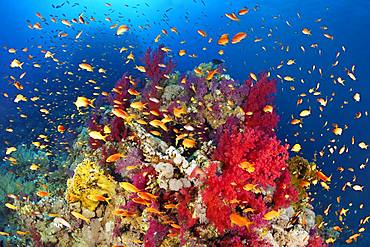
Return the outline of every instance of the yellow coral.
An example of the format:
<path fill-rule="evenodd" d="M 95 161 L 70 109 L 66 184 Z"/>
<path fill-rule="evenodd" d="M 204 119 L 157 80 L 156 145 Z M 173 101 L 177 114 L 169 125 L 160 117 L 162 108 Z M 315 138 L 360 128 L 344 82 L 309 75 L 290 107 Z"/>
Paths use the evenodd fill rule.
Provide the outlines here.
<path fill-rule="evenodd" d="M 90 161 L 86 159 L 76 167 L 75 171 L 73 178 L 68 179 L 67 186 L 66 195 L 66 200 L 69 202 L 76 202 L 80 201 L 83 207 L 88 209 L 93 212 L 99 204 L 99 200 L 93 199 L 97 196 L 102 196 L 111 198 L 116 194 L 115 190 L 117 186 L 117 184 L 111 176 L 105 174 L 103 169 L 98 166 Z"/>

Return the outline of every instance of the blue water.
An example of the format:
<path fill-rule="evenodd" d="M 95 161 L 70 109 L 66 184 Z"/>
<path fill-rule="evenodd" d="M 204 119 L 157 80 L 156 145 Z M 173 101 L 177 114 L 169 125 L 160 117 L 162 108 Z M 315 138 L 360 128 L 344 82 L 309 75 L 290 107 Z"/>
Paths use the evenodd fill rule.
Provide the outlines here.
<path fill-rule="evenodd" d="M 126 71 L 134 74 L 132 62 L 125 64 L 127 53 L 118 53 L 121 47 L 134 46 L 133 53 L 138 64 L 146 48 L 162 43 L 173 50 L 176 69 L 183 72 L 192 69 L 200 63 L 216 58 L 225 60 L 225 66 L 232 77 L 240 81 L 247 79 L 249 72 L 267 71 L 279 64 L 281 60 L 295 59 L 296 63 L 271 72 L 274 77 L 289 75 L 295 78 L 295 82 L 279 82 L 279 91 L 277 97 L 277 109 L 281 117 L 278 135 L 292 144 L 301 143 L 303 156 L 309 160 L 316 160 L 321 169 L 332 176 L 331 190 L 327 192 L 318 186 L 313 192 L 317 191 L 314 204 L 318 213 L 322 213 L 329 203 L 333 203 L 331 212 L 326 219 L 331 225 L 339 224 L 335 211 L 343 207 L 351 209 L 344 223 L 355 232 L 359 228 L 360 219 L 370 214 L 368 203 L 370 199 L 367 168 L 360 170 L 359 165 L 366 162 L 369 152 L 350 144 L 352 135 L 356 137 L 356 143 L 363 141 L 370 144 L 370 135 L 367 129 L 370 122 L 365 112 L 370 104 L 368 83 L 369 79 L 370 35 L 368 28 L 370 24 L 370 0 L 308 1 L 261 1 L 181 0 L 129 1 L 111 0 L 112 7 L 107 7 L 104 2 L 94 0 L 76 1 L 20 1 L 0 0 L 1 24 L 0 43 L 3 48 L 0 52 L 1 94 L 8 93 L 10 98 L 0 97 L 0 122 L 1 150 L 8 146 L 31 142 L 41 133 L 48 133 L 60 123 L 72 129 L 80 124 L 70 117 L 76 111 L 73 102 L 77 96 L 92 97 L 103 90 L 110 90 L 118 78 Z M 313 95 L 305 97 L 302 105 L 296 106 L 297 95 L 315 87 L 318 82 L 324 98 L 335 92 L 335 96 L 319 117 L 318 103 Z M 239 44 L 222 47 L 216 44 L 218 37 L 224 33 L 234 34 L 240 31 L 248 32 L 248 38 Z M 313 115 L 304 120 L 303 128 L 290 125 L 291 115 L 298 116 L 299 111 L 312 107 Z M 329 140 L 336 140 L 332 145 L 349 147 L 349 152 L 339 155 L 337 150 L 333 155 L 321 157 L 317 154 L 324 146 L 327 155 Z M 95 70 L 93 74 L 85 72 L 77 72 L 78 65 L 84 59 L 97 68 L 101 67 L 107 70 L 105 78 Z M 238 11 L 243 7 L 248 7 L 251 12 L 241 18 L 241 22 L 234 22 L 226 18 L 224 14 Z M 349 188 L 343 193 L 340 188 L 350 180 L 357 176 L 357 183 L 365 186 L 364 192 L 355 192 Z M 77 18 L 82 13 L 89 25 L 78 24 L 68 27 L 60 23 L 61 19 Z M 130 25 L 130 31 L 123 36 L 117 37 L 114 29 L 108 28 L 115 23 Z M 38 96 L 42 99 L 34 103 L 30 101 L 16 104 L 12 101 L 18 92 L 28 97 Z M 22 72 L 28 72 L 20 82 L 25 88 L 19 92 L 9 81 L 10 74 L 18 78 Z M 331 131 L 333 123 L 349 126 L 340 137 L 334 136 Z M 12 69 L 8 66 L 15 57 L 25 63 L 24 70 Z M 355 72 L 357 80 L 353 81 L 345 75 L 344 67 L 351 68 L 352 64 L 356 66 Z M 365 232 L 354 246 L 369 246 L 370 236 Z M 335 85 L 330 77 L 332 73 L 345 79 L 345 86 Z M 45 58 L 41 50 L 47 50 L 54 53 L 60 64 Z M 178 49 L 185 49 L 188 54 L 197 54 L 197 58 L 181 57 L 177 56 Z M 334 36 L 334 40 L 325 39 L 321 26 L 328 26 L 327 32 Z M 30 30 L 27 24 L 41 22 L 42 30 Z M 162 35 L 158 43 L 154 43 L 154 38 L 165 28 L 170 35 Z M 353 167 L 355 172 L 346 171 L 340 174 L 336 171 L 339 166 L 346 168 Z M 300 32 L 304 26 L 312 30 L 312 36 L 305 36 Z M 338 67 L 332 68 L 337 51 L 341 52 Z M 355 103 L 352 97 L 355 92 L 361 92 L 361 102 Z M 51 113 L 44 117 L 38 109 L 46 107 Z M 207 31 L 207 39 L 197 34 L 198 28 Z M 68 37 L 58 38 L 59 31 L 70 33 Z M 75 42 L 74 37 L 80 31 L 84 31 L 80 39 Z M 8 54 L 8 48 L 17 48 L 17 54 Z M 39 63 L 43 67 L 39 69 L 31 67 L 32 63 Z M 355 113 L 361 111 L 363 116 L 359 119 L 354 119 Z M 36 15 L 39 11 L 46 21 L 41 21 Z M 62 138 L 73 139 L 73 131 Z M 170 31 L 171 27 L 177 27 L 178 35 Z M 320 46 L 314 49 L 308 47 L 314 42 Z M 317 69 L 311 74 L 306 73 L 315 65 Z M 90 79 L 96 80 L 97 84 L 84 83 Z M 5 132 L 8 127 L 14 128 L 14 133 Z M 341 196 L 341 204 L 335 202 L 336 196 Z M 254 43 L 254 38 L 263 38 L 262 42 Z M 50 22 L 50 17 L 55 17 L 59 23 Z M 217 53 L 221 48 L 226 53 L 222 56 Z M 318 68 L 322 68 L 324 75 L 319 76 Z M 348 237 L 352 231 L 347 231 L 342 238 Z M 27 54 L 31 54 L 35 57 L 28 61 Z M 334 246 L 341 246 L 344 241 L 338 241 Z M 306 53 L 301 52 L 300 46 L 305 46 Z M 21 51 L 25 46 L 30 50 L 26 53 Z M 289 46 L 289 53 L 280 49 Z M 20 118 L 21 113 L 27 114 L 28 118 Z M 323 18 L 319 24 L 314 21 L 319 18 Z M 364 203 L 364 209 L 359 209 L 360 203 Z M 294 85 L 296 90 L 292 91 L 288 88 Z M 111 22 L 105 21 L 106 16 L 111 18 Z M 94 22 L 88 20 L 91 16 L 95 18 Z M 342 46 L 346 47 L 346 52 L 342 52 Z M 214 39 L 208 44 L 209 36 Z M 69 70 L 75 74 L 66 75 Z M 327 127 L 322 127 L 327 120 Z M 267 38 L 269 32 L 272 36 Z"/>

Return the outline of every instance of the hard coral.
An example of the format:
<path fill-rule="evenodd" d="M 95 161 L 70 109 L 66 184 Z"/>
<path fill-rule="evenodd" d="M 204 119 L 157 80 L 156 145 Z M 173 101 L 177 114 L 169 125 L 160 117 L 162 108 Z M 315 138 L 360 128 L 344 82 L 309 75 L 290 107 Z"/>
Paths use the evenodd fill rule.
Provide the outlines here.
<path fill-rule="evenodd" d="M 99 203 L 100 202 L 93 197 L 97 195 L 108 197 L 112 197 L 116 194 L 115 190 L 117 185 L 111 176 L 105 174 L 104 170 L 95 164 L 86 159 L 76 167 L 75 172 L 73 178 L 68 179 L 67 185 L 67 189 L 65 197 L 68 202 L 75 202 L 80 201 L 83 207 L 91 211 L 95 210 Z"/>

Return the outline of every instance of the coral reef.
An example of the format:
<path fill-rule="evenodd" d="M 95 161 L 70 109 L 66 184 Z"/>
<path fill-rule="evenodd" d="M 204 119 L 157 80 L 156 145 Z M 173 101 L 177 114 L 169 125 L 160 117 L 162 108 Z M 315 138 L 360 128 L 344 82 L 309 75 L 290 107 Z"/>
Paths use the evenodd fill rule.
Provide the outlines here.
<path fill-rule="evenodd" d="M 154 50 L 148 49 L 144 59 L 145 63 L 146 83 L 143 89 L 139 89 L 137 80 L 126 74 L 118 81 L 110 95 L 103 102 L 110 102 L 92 111 L 87 122 L 87 128 L 83 128 L 74 145 L 66 166 L 74 175 L 68 179 L 64 197 L 58 193 L 35 201 L 30 201 L 14 198 L 20 229 L 28 233 L 18 242 L 61 246 L 273 246 L 318 246 L 323 244 L 306 188 L 320 180 L 328 180 L 314 165 L 299 157 L 289 158 L 288 146 L 281 143 L 275 134 L 278 118 L 273 105 L 273 95 L 276 91 L 276 81 L 261 73 L 258 81 L 249 79 L 242 83 L 233 80 L 221 65 L 202 64 L 187 74 L 172 73 L 173 61 L 166 59 L 164 46 Z"/>

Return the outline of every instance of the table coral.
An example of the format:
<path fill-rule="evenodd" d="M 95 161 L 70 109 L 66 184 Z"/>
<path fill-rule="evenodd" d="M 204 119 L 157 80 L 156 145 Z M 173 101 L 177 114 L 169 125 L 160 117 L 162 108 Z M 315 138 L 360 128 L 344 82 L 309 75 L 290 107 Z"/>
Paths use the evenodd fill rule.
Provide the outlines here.
<path fill-rule="evenodd" d="M 110 175 L 105 174 L 104 170 L 93 163 L 87 159 L 86 159 L 76 167 L 74 177 L 69 179 L 68 178 L 66 194 L 65 197 L 68 202 L 75 202 L 79 201 L 83 204 L 81 205 L 93 212 L 99 204 L 101 202 L 93 198 L 94 194 L 95 195 L 103 196 L 112 198 L 116 194 L 115 190 L 117 186 L 116 182 L 113 179 Z"/>

